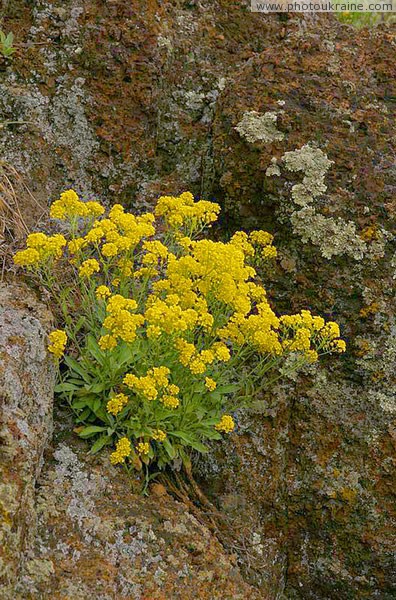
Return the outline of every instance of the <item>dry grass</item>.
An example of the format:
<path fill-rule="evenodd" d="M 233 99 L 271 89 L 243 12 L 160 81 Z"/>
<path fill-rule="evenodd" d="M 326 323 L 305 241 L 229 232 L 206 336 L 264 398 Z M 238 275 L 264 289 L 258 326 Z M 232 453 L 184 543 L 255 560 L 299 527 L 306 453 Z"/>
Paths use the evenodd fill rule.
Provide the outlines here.
<path fill-rule="evenodd" d="M 0 161 L 0 281 L 3 281 L 6 274 L 14 271 L 12 256 L 21 243 L 29 233 L 30 229 L 26 215 L 28 206 L 31 213 L 33 208 L 36 216 L 35 223 L 39 223 L 45 214 L 46 210 L 34 196 L 17 170 L 6 162 Z"/>

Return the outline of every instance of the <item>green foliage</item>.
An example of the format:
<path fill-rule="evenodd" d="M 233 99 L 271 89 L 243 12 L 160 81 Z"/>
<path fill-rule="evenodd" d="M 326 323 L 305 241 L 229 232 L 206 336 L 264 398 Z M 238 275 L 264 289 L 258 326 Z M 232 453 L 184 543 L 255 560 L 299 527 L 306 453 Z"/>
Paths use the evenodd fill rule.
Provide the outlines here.
<path fill-rule="evenodd" d="M 7 36 L 1 29 L 0 32 L 0 53 L 4 58 L 9 58 L 15 53 L 16 49 L 13 45 L 14 40 L 14 36 L 12 32 L 9 32 Z"/>

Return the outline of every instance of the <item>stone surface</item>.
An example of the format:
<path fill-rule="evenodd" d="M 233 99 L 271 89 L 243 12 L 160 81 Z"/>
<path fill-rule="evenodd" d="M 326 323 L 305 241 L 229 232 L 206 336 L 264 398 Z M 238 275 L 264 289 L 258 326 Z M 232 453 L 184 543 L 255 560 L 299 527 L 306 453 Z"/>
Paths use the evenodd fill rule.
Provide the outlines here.
<path fill-rule="evenodd" d="M 345 356 L 322 361 L 322 365 L 308 370 L 295 382 L 285 384 L 257 403 L 257 413 L 244 416 L 229 459 L 222 455 L 213 465 L 213 483 L 219 480 L 216 470 L 228 463 L 228 483 L 223 476 L 217 494 L 235 493 L 250 499 L 250 523 L 261 523 L 262 538 L 272 540 L 279 567 L 278 582 L 287 598 L 391 598 L 396 594 L 394 456 L 396 399 L 395 259 L 395 128 L 394 27 L 357 32 L 330 22 L 320 29 L 296 30 L 276 46 L 272 45 L 242 68 L 217 103 L 214 128 L 214 150 L 217 193 L 223 199 L 231 227 L 262 227 L 274 234 L 279 254 L 277 265 L 266 274 L 274 306 L 281 312 L 296 312 L 305 308 L 339 322 L 348 346 Z M 271 139 L 261 137 L 262 124 L 256 115 L 276 114 L 276 130 Z M 247 126 L 246 115 L 255 114 L 256 137 Z"/>
<path fill-rule="evenodd" d="M 8 286 L 1 284 L 0 289 L 0 584 L 3 591 L 2 597 L 12 597 L 16 578 L 23 562 L 23 554 L 30 546 L 34 537 L 35 522 L 34 501 L 35 486 L 42 466 L 44 448 L 51 439 L 52 426 L 53 389 L 55 377 L 54 364 L 46 350 L 46 337 L 50 324 L 50 315 L 25 286 Z"/>

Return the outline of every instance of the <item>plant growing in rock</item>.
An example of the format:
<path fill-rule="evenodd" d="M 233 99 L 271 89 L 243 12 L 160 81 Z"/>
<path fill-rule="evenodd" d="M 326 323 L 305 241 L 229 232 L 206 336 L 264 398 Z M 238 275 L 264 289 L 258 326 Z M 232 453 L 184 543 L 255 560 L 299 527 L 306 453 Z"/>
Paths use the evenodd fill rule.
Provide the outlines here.
<path fill-rule="evenodd" d="M 318 360 L 320 354 L 345 351 L 345 343 L 340 339 L 338 325 L 302 310 L 300 314 L 277 317 L 268 302 L 265 289 L 258 281 L 256 270 L 261 263 L 276 256 L 272 235 L 264 231 L 238 232 L 226 244 L 203 237 L 204 228 L 216 221 L 220 208 L 217 204 L 202 200 L 195 202 L 191 193 L 160 197 L 153 212 L 135 216 L 116 203 L 107 214 L 99 202 L 82 202 L 74 191 L 68 190 L 50 208 L 50 217 L 66 222 L 69 235 L 34 233 L 28 236 L 26 248 L 15 255 L 14 260 L 38 278 L 59 303 L 63 317 L 62 328 L 50 333 L 48 350 L 62 363 L 56 392 L 68 402 L 75 415 L 78 435 L 93 440 L 92 453 L 106 446 L 112 446 L 111 463 L 137 467 L 154 463 L 160 468 L 178 459 L 189 465 L 189 451 L 207 452 L 206 440 L 217 440 L 236 428 L 232 412 L 250 400 L 250 389 L 267 387 L 278 374 L 277 368 L 292 352 L 296 357 L 293 368 Z M 62 284 L 57 283 L 62 272 Z"/>
<path fill-rule="evenodd" d="M 17 49 L 13 46 L 14 38 L 13 33 L 9 32 L 7 36 L 1 29 L 0 32 L 0 54 L 5 58 L 10 58 Z"/>

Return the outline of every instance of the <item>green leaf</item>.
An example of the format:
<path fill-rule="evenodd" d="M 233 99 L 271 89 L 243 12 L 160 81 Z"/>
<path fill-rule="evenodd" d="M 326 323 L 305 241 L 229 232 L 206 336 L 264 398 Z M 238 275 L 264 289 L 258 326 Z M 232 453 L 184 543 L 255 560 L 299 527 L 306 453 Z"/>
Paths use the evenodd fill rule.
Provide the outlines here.
<path fill-rule="evenodd" d="M 65 355 L 64 360 L 67 366 L 73 371 L 79 374 L 83 379 L 86 383 L 91 383 L 91 378 L 89 374 L 83 366 L 70 356 L 66 356 Z"/>
<path fill-rule="evenodd" d="M 99 426 L 93 425 L 90 426 L 86 427 L 78 434 L 80 438 L 86 439 L 96 434 L 106 430 L 108 428 Z"/>
<path fill-rule="evenodd" d="M 168 439 L 165 439 L 162 444 L 163 444 L 163 447 L 171 460 L 172 460 L 176 457 L 177 453 L 175 449 Z"/>
<path fill-rule="evenodd" d="M 54 391 L 58 393 L 60 392 L 73 391 L 77 389 L 79 389 L 79 387 L 71 383 L 65 382 L 67 383 L 62 383 L 55 386 Z"/>
<path fill-rule="evenodd" d="M 102 436 L 96 440 L 89 452 L 89 454 L 94 454 L 98 452 L 100 450 L 106 445 L 112 442 L 112 435 L 104 435 Z"/>
<path fill-rule="evenodd" d="M 95 383 L 93 384 L 89 384 L 84 386 L 86 391 L 89 392 L 96 394 L 100 393 L 101 392 L 106 388 L 106 384 L 104 383 Z"/>
<path fill-rule="evenodd" d="M 227 385 L 221 386 L 215 389 L 216 393 L 222 394 L 226 394 L 231 393 L 237 390 L 239 386 L 235 384 L 231 384 Z"/>
<path fill-rule="evenodd" d="M 168 436 L 173 436 L 178 438 L 182 440 L 186 444 L 192 448 L 202 453 L 208 452 L 208 448 L 200 442 L 193 437 L 189 435 L 184 432 L 178 431 L 168 432 Z"/>
<path fill-rule="evenodd" d="M 87 348 L 90 353 L 101 366 L 103 365 L 104 357 L 104 355 L 102 351 L 98 345 L 93 335 L 92 334 L 88 334 L 87 339 Z"/>
<path fill-rule="evenodd" d="M 76 420 L 76 422 L 81 423 L 82 423 L 91 416 L 92 412 L 90 408 L 88 407 L 86 407 Z"/>
<path fill-rule="evenodd" d="M 82 399 L 80 400 L 74 400 L 72 403 L 72 408 L 75 409 L 79 409 L 83 408 L 87 406 L 87 404 L 86 400 Z"/>

